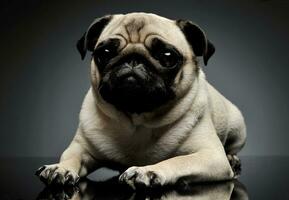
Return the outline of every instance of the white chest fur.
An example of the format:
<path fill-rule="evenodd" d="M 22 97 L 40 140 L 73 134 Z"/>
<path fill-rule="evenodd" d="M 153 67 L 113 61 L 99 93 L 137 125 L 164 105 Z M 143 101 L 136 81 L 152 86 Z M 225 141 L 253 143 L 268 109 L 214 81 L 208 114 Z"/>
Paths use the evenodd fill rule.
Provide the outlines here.
<path fill-rule="evenodd" d="M 92 127 L 86 130 L 83 134 L 92 146 L 93 150 L 99 153 L 106 159 L 118 162 L 127 165 L 143 165 L 152 164 L 176 155 L 179 151 L 183 151 L 179 148 L 192 132 L 193 127 L 196 122 L 191 116 L 184 116 L 183 118 L 170 125 L 159 128 L 147 128 L 140 125 L 130 129 L 128 129 L 120 124 L 112 124 L 104 127 L 100 131 L 99 126 Z"/>

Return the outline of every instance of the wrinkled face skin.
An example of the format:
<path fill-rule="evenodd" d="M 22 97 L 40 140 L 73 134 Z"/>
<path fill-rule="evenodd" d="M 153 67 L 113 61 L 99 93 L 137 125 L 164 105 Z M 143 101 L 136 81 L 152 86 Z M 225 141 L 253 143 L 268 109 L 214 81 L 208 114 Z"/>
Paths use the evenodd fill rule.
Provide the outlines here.
<path fill-rule="evenodd" d="M 144 13 L 132 13 L 124 15 L 113 15 L 108 18 L 102 18 L 91 25 L 83 37 L 78 43 L 78 48 L 83 58 L 87 50 L 92 51 L 91 74 L 93 88 L 104 101 L 115 106 L 116 109 L 126 113 L 137 113 L 152 112 L 156 109 L 185 94 L 191 86 L 197 74 L 198 70 L 195 60 L 195 55 L 191 45 L 188 41 L 188 38 L 181 29 L 191 31 L 197 41 L 205 37 L 202 31 L 195 25 L 191 28 L 187 28 L 186 23 L 180 22 L 179 24 L 175 21 L 157 15 Z M 197 44 L 197 50 L 203 48 L 202 44 Z"/>
<path fill-rule="evenodd" d="M 148 44 L 137 44 L 140 45 L 137 49 L 124 51 L 124 47 L 120 46 L 121 42 L 120 39 L 112 38 L 106 40 L 98 44 L 93 54 L 93 58 L 98 68 L 101 78 L 98 90 L 104 100 L 112 104 L 119 110 L 131 113 L 136 113 L 149 112 L 173 99 L 175 95 L 171 87 L 176 75 L 183 63 L 185 58 L 182 55 L 174 46 L 167 43 L 156 37 L 152 37 Z M 131 48 L 136 47 L 135 43 L 134 45 L 129 44 Z"/>
<path fill-rule="evenodd" d="M 111 26 L 116 30 L 113 31 L 108 28 L 104 30 L 93 52 L 93 59 L 98 69 L 100 80 L 98 86 L 99 93 L 105 101 L 115 106 L 119 110 L 130 113 L 137 113 L 150 112 L 159 107 L 165 104 L 176 97 L 173 87 L 174 81 L 180 69 L 186 61 L 186 57 L 183 54 L 173 43 L 173 41 L 169 41 L 168 35 L 163 35 L 156 29 L 146 24 L 151 16 L 135 16 L 132 18 L 119 17 L 123 19 L 115 19 L 115 21 L 121 21 L 121 27 L 117 27 L 113 26 L 114 21 L 110 22 Z M 153 25 L 156 27 L 159 23 L 170 23 L 165 20 Z"/>

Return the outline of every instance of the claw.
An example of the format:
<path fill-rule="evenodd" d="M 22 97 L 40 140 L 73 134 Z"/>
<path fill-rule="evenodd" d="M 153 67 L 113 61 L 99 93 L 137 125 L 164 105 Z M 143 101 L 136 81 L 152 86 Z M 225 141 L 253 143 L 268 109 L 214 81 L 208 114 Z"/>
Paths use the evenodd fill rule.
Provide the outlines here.
<path fill-rule="evenodd" d="M 65 177 L 65 183 L 68 185 L 72 185 L 73 186 L 79 181 L 80 177 L 78 176 L 74 177 L 71 173 L 67 173 L 69 174 Z"/>
<path fill-rule="evenodd" d="M 137 167 L 134 167 L 130 168 L 126 171 L 119 177 L 119 181 L 123 183 L 125 183 L 132 187 L 134 189 L 154 188 L 163 185 L 165 181 L 161 174 L 157 174 L 156 172 L 149 170 L 145 168 Z"/>
<path fill-rule="evenodd" d="M 39 174 L 47 167 L 44 165 L 42 166 L 36 170 L 35 175 L 37 176 L 41 175 Z"/>
<path fill-rule="evenodd" d="M 77 183 L 79 181 L 80 177 L 77 175 L 75 182 Z"/>
<path fill-rule="evenodd" d="M 67 173 L 65 176 L 65 182 L 69 183 L 73 178 L 72 174 L 71 173 Z"/>
<path fill-rule="evenodd" d="M 157 175 L 153 172 L 149 171 L 147 174 L 148 177 L 150 181 L 150 186 L 152 187 L 156 187 L 160 185 L 161 185 L 161 181 Z"/>
<path fill-rule="evenodd" d="M 75 172 L 71 171 L 70 170 L 58 165 L 59 164 L 55 164 L 53 165 L 45 165 L 41 167 L 37 170 L 35 174 L 39 177 L 41 181 L 45 183 L 47 185 L 54 185 L 52 184 L 61 185 L 73 185 L 73 186 L 79 181 L 80 177 Z"/>
<path fill-rule="evenodd" d="M 50 184 L 54 181 L 58 179 L 56 178 L 60 175 L 58 173 L 54 173 L 51 177 L 52 178 L 48 179 L 48 184 Z"/>

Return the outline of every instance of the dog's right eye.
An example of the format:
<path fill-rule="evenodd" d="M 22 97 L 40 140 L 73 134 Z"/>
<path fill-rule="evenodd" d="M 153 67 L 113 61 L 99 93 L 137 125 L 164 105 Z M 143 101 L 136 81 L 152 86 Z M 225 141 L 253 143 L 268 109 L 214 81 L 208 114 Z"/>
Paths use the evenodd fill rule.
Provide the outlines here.
<path fill-rule="evenodd" d="M 94 51 L 93 56 L 95 61 L 98 66 L 103 66 L 107 65 L 112 58 L 116 56 L 116 50 L 112 49 L 109 47 L 102 47 L 104 48 L 97 49 Z"/>
<path fill-rule="evenodd" d="M 94 58 L 97 63 L 103 65 L 108 63 L 110 59 L 114 57 L 115 53 L 110 49 L 107 47 L 105 48 L 104 48 L 97 50 L 94 54 Z"/>

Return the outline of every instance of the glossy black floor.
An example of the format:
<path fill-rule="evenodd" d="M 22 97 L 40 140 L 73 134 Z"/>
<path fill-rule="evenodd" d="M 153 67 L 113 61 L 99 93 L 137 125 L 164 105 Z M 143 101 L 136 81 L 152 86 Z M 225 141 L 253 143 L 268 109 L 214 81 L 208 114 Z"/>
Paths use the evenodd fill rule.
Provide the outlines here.
<path fill-rule="evenodd" d="M 0 163 L 0 199 L 4 200 L 39 199 L 83 199 L 87 200 L 94 199 L 120 199 L 124 200 L 127 199 L 131 200 L 136 199 L 203 199 L 226 200 L 232 199 L 236 200 L 241 199 L 251 199 L 255 200 L 260 199 L 289 199 L 289 157 L 241 157 L 242 163 L 242 174 L 238 181 L 206 184 L 201 184 L 184 187 L 179 186 L 174 188 L 164 188 L 152 191 L 141 191 L 135 192 L 129 188 L 118 183 L 116 178 L 110 178 L 118 174 L 115 172 L 102 169 L 89 176 L 89 179 L 83 180 L 79 183 L 78 187 L 72 188 L 64 188 L 60 187 L 50 188 L 45 186 L 34 174 L 35 171 L 40 165 L 52 163 L 57 159 L 31 158 L 1 158 Z"/>

